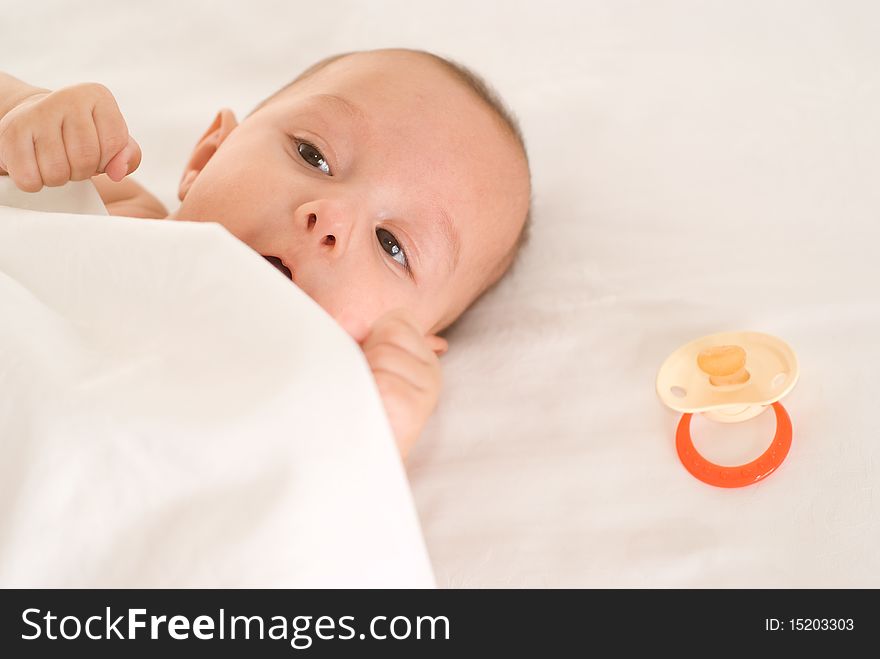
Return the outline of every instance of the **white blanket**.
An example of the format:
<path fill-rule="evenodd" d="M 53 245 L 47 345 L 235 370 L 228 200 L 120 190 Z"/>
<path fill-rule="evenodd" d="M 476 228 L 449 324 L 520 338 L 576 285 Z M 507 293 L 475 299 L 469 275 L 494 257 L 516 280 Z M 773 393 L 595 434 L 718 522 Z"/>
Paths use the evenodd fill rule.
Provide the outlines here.
<path fill-rule="evenodd" d="M 450 330 L 440 405 L 406 463 L 438 586 L 880 587 L 880 445 L 877 441 L 880 349 L 880 221 L 880 86 L 878 80 L 880 4 L 868 0 L 796 2 L 786 0 L 623 2 L 611 0 L 528 2 L 453 0 L 413 3 L 388 0 L 311 3 L 265 0 L 242 3 L 200 3 L 202 11 L 181 12 L 177 0 L 154 0 L 137 11 L 115 1 L 17 3 L 0 26 L 3 70 L 49 89 L 98 80 L 112 90 L 145 157 L 134 178 L 175 211 L 179 180 L 197 142 L 223 106 L 243 118 L 256 104 L 322 57 L 355 49 L 402 45 L 432 50 L 470 65 L 500 91 L 522 122 L 532 166 L 535 204 L 533 238 L 515 270 Z M 673 437 L 678 415 L 661 405 L 653 388 L 657 370 L 670 351 L 698 336 L 735 328 L 776 334 L 798 351 L 802 372 L 798 386 L 784 400 L 795 429 L 791 452 L 777 473 L 753 487 L 721 492 L 692 478 L 677 460 Z M 708 451 L 725 444 L 744 461 L 774 432 L 772 413 L 725 429 L 698 416 L 693 423 L 695 441 Z"/>
<path fill-rule="evenodd" d="M 433 578 L 408 486 L 371 374 L 359 348 L 323 310 L 258 255 L 217 224 L 156 221 L 23 210 L 0 206 L 0 586 L 263 587 L 432 587 Z"/>

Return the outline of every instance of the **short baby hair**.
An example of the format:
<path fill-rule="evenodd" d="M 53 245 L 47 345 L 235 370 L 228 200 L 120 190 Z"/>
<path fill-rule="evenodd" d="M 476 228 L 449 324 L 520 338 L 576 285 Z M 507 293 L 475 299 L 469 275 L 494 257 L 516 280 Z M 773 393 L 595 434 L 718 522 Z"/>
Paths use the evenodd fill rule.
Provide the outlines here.
<path fill-rule="evenodd" d="M 429 57 L 442 66 L 475 94 L 485 105 L 491 109 L 499 121 L 520 148 L 531 178 L 527 151 L 524 138 L 517 119 L 501 99 L 498 93 L 479 75 L 461 63 L 423 50 L 399 49 Z M 529 240 L 531 232 L 532 214 L 532 201 L 530 197 L 526 214 L 520 231 L 513 245 L 494 268 L 488 273 L 484 284 L 468 307 L 492 289 L 515 264 L 523 248 Z M 286 90 L 312 76 L 330 64 L 344 57 L 355 54 L 360 51 L 350 51 L 329 56 L 308 67 L 294 79 L 260 102 L 247 116 L 252 114 L 269 103 Z"/>

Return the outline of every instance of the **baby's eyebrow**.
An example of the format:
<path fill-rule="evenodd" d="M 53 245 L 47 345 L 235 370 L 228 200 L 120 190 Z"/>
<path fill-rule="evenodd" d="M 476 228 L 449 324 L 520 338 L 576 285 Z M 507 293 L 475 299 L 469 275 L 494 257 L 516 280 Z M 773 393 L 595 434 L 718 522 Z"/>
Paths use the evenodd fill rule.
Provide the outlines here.
<path fill-rule="evenodd" d="M 356 121 L 361 122 L 366 122 L 366 116 L 362 109 L 351 101 L 339 95 L 330 93 L 320 93 L 313 96 L 314 99 L 324 101 L 347 114 Z"/>
<path fill-rule="evenodd" d="M 456 227 L 451 218 L 445 209 L 438 206 L 437 209 L 439 214 L 437 225 L 440 234 L 447 246 L 447 264 L 448 272 L 452 273 L 458 265 L 460 255 L 461 245 L 460 237 Z"/>

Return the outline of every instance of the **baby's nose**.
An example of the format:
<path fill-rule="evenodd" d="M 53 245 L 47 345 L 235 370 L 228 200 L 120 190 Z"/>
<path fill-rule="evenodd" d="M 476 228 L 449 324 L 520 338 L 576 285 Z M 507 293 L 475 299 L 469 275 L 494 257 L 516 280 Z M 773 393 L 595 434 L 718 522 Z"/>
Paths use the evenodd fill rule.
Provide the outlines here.
<path fill-rule="evenodd" d="M 331 222 L 323 221 L 319 229 L 319 235 L 322 234 L 320 238 L 320 244 L 332 247 L 336 245 L 337 239 L 336 234 L 340 232 L 335 228 Z M 313 231 L 318 223 L 318 216 L 314 213 L 309 213 L 307 217 L 307 228 L 309 231 Z"/>

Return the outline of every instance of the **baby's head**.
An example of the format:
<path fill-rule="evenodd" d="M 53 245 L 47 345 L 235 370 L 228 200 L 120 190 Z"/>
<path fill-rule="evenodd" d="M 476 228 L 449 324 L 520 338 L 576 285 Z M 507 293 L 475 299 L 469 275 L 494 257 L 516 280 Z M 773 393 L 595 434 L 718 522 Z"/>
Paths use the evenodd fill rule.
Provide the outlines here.
<path fill-rule="evenodd" d="M 525 149 L 516 123 L 484 83 L 461 66 L 425 52 L 393 49 L 342 54 L 319 62 L 255 108 L 240 125 L 230 110 L 223 109 L 195 148 L 178 190 L 181 205 L 171 219 L 217 221 L 261 254 L 288 268 L 294 282 L 336 319 L 357 342 L 363 341 L 377 317 L 396 307 L 407 307 L 426 333 L 440 333 L 509 269 L 528 233 L 530 176 Z"/>

